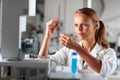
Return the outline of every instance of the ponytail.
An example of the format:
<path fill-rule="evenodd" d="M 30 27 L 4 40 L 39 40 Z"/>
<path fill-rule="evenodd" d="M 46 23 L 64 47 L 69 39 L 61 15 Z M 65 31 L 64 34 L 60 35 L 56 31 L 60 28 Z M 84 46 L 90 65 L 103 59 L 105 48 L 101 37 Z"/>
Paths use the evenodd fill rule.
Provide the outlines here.
<path fill-rule="evenodd" d="M 98 30 L 97 28 L 95 35 L 95 38 L 99 45 L 103 46 L 105 48 L 109 48 L 110 47 L 109 43 L 106 38 L 106 34 L 105 36 L 106 33 L 104 23 L 101 21 L 99 21 L 100 26 Z"/>

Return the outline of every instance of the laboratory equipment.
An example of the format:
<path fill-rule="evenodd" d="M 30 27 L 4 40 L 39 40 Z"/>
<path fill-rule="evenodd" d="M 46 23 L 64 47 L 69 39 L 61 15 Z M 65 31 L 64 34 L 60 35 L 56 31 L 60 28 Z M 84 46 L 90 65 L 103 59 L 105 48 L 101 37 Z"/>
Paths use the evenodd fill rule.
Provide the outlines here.
<path fill-rule="evenodd" d="M 4 67 L 3 68 L 1 71 L 1 77 L 5 79 L 3 80 L 14 80 L 12 79 L 17 80 L 47 80 L 48 76 L 50 73 L 50 60 L 48 59 L 42 58 L 40 59 L 27 59 L 20 61 L 6 61 L 4 60 L 0 61 L 0 65 L 1 65 L 0 67 Z"/>
<path fill-rule="evenodd" d="M 19 48 L 19 44 L 18 46 L 19 42 L 18 40 L 19 38 L 19 16 L 23 14 L 23 10 L 27 8 L 28 8 L 28 1 L 26 0 L 16 0 L 18 1 L 14 0 L 1 0 L 1 5 L 2 3 L 1 8 L 1 15 L 2 13 L 1 17 L 2 15 L 1 24 L 2 28 L 1 29 L 2 33 L 1 34 L 1 55 L 3 59 L 8 60 L 18 60 Z"/>

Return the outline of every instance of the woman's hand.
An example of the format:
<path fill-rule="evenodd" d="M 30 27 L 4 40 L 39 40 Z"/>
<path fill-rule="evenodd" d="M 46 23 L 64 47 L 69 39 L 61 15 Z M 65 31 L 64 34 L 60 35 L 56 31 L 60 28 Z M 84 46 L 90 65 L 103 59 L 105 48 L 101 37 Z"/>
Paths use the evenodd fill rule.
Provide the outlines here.
<path fill-rule="evenodd" d="M 60 27 L 60 20 L 58 19 L 51 19 L 50 21 L 46 23 L 46 31 L 42 45 L 38 55 L 38 58 L 41 58 L 43 56 L 48 57 L 48 50 L 50 42 L 52 36 L 56 30 L 56 29 Z"/>
<path fill-rule="evenodd" d="M 71 37 L 65 34 L 60 34 L 60 43 L 65 46 L 69 48 L 70 49 L 77 50 L 75 49 L 80 48 L 78 46 L 80 45 Z"/>
<path fill-rule="evenodd" d="M 56 29 L 60 27 L 60 19 L 56 18 L 57 19 L 52 19 L 48 22 L 46 24 L 46 32 L 45 36 L 48 38 L 51 38 L 54 33 L 55 33 Z"/>

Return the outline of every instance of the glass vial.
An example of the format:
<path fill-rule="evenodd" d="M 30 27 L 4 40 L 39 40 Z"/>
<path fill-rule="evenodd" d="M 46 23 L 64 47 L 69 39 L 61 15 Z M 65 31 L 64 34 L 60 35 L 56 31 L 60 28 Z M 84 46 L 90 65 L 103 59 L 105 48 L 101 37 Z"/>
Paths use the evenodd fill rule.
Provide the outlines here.
<path fill-rule="evenodd" d="M 71 63 L 71 71 L 73 75 L 77 72 L 77 53 L 76 52 L 72 52 L 72 56 Z"/>

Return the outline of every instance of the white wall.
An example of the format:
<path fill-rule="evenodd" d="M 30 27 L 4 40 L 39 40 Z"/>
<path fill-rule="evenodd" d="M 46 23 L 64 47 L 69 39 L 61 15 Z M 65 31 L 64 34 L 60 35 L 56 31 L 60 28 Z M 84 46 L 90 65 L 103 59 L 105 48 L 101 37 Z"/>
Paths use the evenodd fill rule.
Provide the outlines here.
<path fill-rule="evenodd" d="M 74 28 L 73 23 L 73 15 L 77 9 L 83 8 L 84 6 L 84 0 L 66 0 L 66 4 L 65 13 L 65 27 L 64 25 L 65 32 L 71 34 L 69 33 L 74 33 L 73 26 Z"/>
<path fill-rule="evenodd" d="M 108 33 L 109 33 L 108 40 L 111 42 L 116 42 L 118 32 L 119 34 L 120 32 L 120 8 L 119 10 L 120 4 L 120 0 L 104 0 L 105 4 L 105 10 L 101 19 L 102 19 L 107 27 Z"/>
<path fill-rule="evenodd" d="M 63 22 L 64 18 L 64 14 L 65 10 L 64 12 L 65 8 L 65 0 L 45 0 L 45 23 L 51 19 L 54 18 L 60 18 Z"/>
<path fill-rule="evenodd" d="M 120 0 L 104 0 L 105 4 L 105 10 L 103 14 L 102 19 L 110 28 L 117 28 L 115 29 L 119 28 L 120 30 L 120 23 L 119 25 L 120 21 L 120 8 L 119 10 L 120 4 Z"/>

